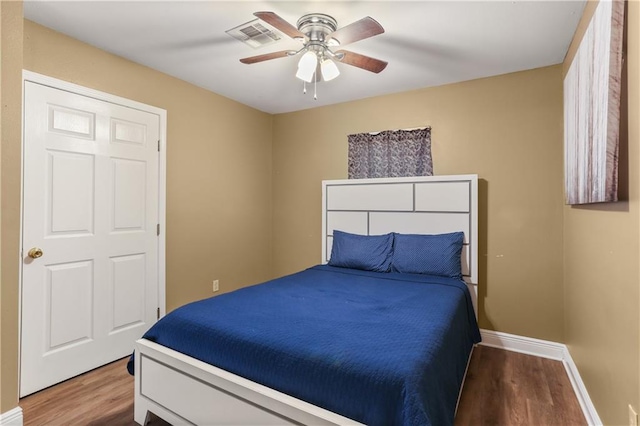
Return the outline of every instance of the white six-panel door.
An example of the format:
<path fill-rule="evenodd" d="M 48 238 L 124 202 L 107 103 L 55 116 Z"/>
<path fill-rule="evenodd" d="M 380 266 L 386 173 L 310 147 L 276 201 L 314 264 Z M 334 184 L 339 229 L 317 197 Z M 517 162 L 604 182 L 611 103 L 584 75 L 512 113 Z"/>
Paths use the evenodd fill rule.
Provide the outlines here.
<path fill-rule="evenodd" d="M 24 105 L 24 149 L 21 341 L 21 372 L 20 395 L 24 396 L 131 353 L 135 341 L 157 320 L 158 296 L 158 240 L 156 227 L 158 223 L 159 135 L 159 115 L 102 101 L 30 82 L 25 82 Z"/>

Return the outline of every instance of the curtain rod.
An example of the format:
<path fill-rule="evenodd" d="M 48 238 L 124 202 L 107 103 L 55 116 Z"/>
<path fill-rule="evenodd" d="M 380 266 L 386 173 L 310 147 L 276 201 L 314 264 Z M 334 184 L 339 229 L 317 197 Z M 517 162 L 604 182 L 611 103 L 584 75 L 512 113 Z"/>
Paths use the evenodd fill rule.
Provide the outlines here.
<path fill-rule="evenodd" d="M 369 132 L 367 133 L 371 135 L 376 135 L 383 132 L 384 131 L 407 131 L 420 130 L 429 129 L 432 127 L 430 126 L 426 126 L 422 127 L 406 128 L 402 129 L 386 130 Z"/>

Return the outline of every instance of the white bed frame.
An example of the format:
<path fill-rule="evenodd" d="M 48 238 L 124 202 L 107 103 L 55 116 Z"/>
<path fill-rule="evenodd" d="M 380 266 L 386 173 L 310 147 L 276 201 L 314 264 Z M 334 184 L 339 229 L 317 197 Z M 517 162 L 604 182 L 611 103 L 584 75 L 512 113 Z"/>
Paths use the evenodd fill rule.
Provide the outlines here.
<path fill-rule="evenodd" d="M 360 423 L 269 388 L 144 339 L 136 341 L 135 358 L 135 422 L 145 425 L 151 412 L 174 425 L 188 424 L 205 425 L 281 425 L 285 424 L 342 425 L 359 425 Z M 471 293 L 477 316 L 477 175 L 458 175 L 452 176 L 322 181 L 322 262 L 326 263 L 331 251 L 333 229 L 368 235 L 381 234 L 394 231 L 403 233 L 430 234 L 462 231 L 466 234 L 462 258 L 463 274 Z"/>

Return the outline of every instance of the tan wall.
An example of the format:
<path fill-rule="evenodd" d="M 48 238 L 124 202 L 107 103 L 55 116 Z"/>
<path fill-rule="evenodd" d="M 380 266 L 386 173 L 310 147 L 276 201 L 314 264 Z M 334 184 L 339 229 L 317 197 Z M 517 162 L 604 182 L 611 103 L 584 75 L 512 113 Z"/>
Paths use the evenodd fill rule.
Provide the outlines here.
<path fill-rule="evenodd" d="M 381 97 L 275 116 L 273 136 L 273 266 L 275 275 L 285 274 L 321 262 L 321 180 L 347 178 L 347 134 L 431 125 L 435 175 L 477 173 L 481 179 L 479 212 L 480 224 L 480 326 L 485 328 L 556 341 L 563 340 L 562 239 L 562 86 L 561 66 L 557 66 Z"/>
<path fill-rule="evenodd" d="M 110 54 L 29 21 L 24 21 L 24 68 L 36 72 L 166 109 L 168 113 L 167 192 L 167 306 L 169 310 L 190 301 L 210 296 L 212 279 L 219 279 L 221 291 L 227 291 L 270 278 L 271 202 L 271 116 L 166 75 Z M 20 137 L 13 132 L 10 139 L 5 139 L 5 118 L 3 114 L 2 165 L 2 397 L 1 413 L 17 405 L 17 298 L 17 264 L 20 187 Z M 11 87 L 17 90 L 11 123 L 20 128 L 20 65 Z M 13 36 L 22 41 L 22 9 Z M 12 179 L 5 179 L 6 161 L 11 161 Z M 5 233 L 5 222 L 16 227 Z M 2 2 L 4 27 L 6 2 Z M 3 68 L 5 46 L 3 33 Z M 2 89 L 6 88 L 3 74 Z"/>
<path fill-rule="evenodd" d="M 640 317 L 640 270 L 640 213 L 639 209 L 640 127 L 639 117 L 640 71 L 638 64 L 640 57 L 640 3 L 632 0 L 628 5 L 628 39 L 627 62 L 628 90 L 623 96 L 623 110 L 627 108 L 629 121 L 621 127 L 621 169 L 628 169 L 628 173 L 621 173 L 621 187 L 628 187 L 628 201 L 616 203 L 585 206 L 565 206 L 564 211 L 564 224 L 565 340 L 602 421 L 608 425 L 628 424 L 627 405 L 632 404 L 636 409 L 640 408 Z M 590 4 L 585 13 L 574 44 L 578 44 L 593 13 L 593 8 Z"/>
<path fill-rule="evenodd" d="M 21 86 L 23 51 L 22 31 L 23 27 L 23 6 L 21 1 L 7 2 L 3 0 L 0 4 L 0 117 L 1 131 L 0 135 L 1 203 L 0 248 L 1 252 L 0 299 L 1 326 L 0 335 L 0 414 L 17 406 L 18 356 L 18 257 L 20 214 L 21 132 L 22 94 Z"/>

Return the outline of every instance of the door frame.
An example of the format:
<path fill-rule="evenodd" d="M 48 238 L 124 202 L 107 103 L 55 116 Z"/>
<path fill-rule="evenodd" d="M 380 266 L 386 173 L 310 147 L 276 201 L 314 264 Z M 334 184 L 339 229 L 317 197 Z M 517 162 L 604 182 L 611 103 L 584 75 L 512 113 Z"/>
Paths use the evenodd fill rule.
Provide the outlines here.
<path fill-rule="evenodd" d="M 91 98 L 154 114 L 159 116 L 159 147 L 158 212 L 158 220 L 160 227 L 160 234 L 158 238 L 158 298 L 159 316 L 163 317 L 166 313 L 166 163 L 167 141 L 166 133 L 167 123 L 167 111 L 163 109 L 72 83 L 23 69 L 22 76 L 22 125 L 24 129 L 25 98 L 24 94 L 26 82 L 30 82 L 69 92 Z M 24 175 L 25 171 L 24 156 L 25 143 L 23 130 L 21 146 L 21 179 L 20 228 L 19 289 L 19 328 L 18 357 L 19 363 L 21 359 L 22 313 L 22 298 L 23 280 L 22 282 L 24 223 L 23 219 L 24 197 Z M 19 364 L 19 375 L 21 373 L 21 365 Z"/>

